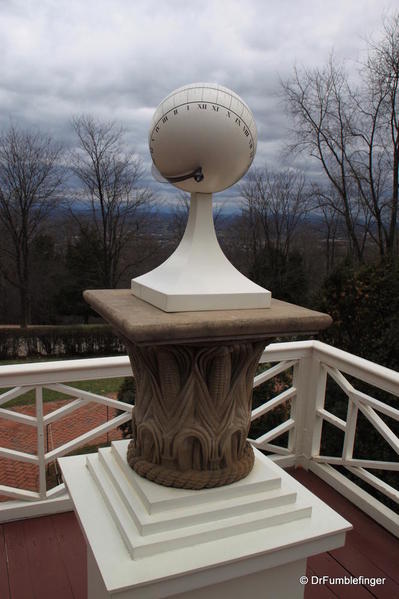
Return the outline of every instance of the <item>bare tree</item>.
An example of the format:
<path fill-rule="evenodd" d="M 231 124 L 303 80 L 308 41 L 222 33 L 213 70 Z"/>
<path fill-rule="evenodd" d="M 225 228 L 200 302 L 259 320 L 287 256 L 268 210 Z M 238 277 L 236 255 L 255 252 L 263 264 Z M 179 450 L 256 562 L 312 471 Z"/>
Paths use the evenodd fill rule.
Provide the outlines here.
<path fill-rule="evenodd" d="M 244 214 L 246 218 L 250 233 L 252 248 L 254 255 L 261 249 L 266 249 L 270 252 L 275 250 L 286 259 L 290 252 L 293 240 L 299 224 L 304 218 L 310 207 L 310 196 L 307 190 L 305 178 L 302 174 L 288 169 L 278 172 L 271 171 L 266 168 L 251 170 L 241 188 L 241 193 L 244 200 Z"/>
<path fill-rule="evenodd" d="M 299 234 L 310 205 L 310 199 L 305 178 L 302 174 L 291 169 L 275 172 L 265 167 L 251 170 L 241 186 L 241 193 L 243 200 L 241 226 L 243 233 L 242 249 L 247 252 L 248 276 L 262 286 L 272 289 L 275 296 L 288 301 L 305 302 L 308 284 L 303 265 L 303 257 L 299 250 Z"/>
<path fill-rule="evenodd" d="M 294 121 L 294 142 L 290 149 L 304 151 L 319 161 L 330 185 L 334 190 L 328 203 L 344 220 L 354 254 L 359 261 L 363 261 L 366 243 L 369 238 L 376 244 L 381 256 L 392 256 L 397 250 L 396 246 L 398 205 L 399 125 L 398 121 L 397 98 L 399 75 L 399 18 L 397 14 L 386 23 L 384 37 L 377 45 L 370 46 L 366 68 L 362 72 L 362 85 L 356 89 L 350 85 L 343 68 L 337 65 L 332 55 L 326 67 L 319 69 L 295 69 L 293 77 L 282 84 L 289 111 Z M 387 181 L 391 181 L 392 194 L 388 188 Z"/>
<path fill-rule="evenodd" d="M 124 131 L 113 122 L 102 122 L 90 116 L 80 116 L 73 119 L 73 127 L 78 139 L 78 146 L 72 154 L 72 168 L 83 186 L 81 201 L 87 201 L 88 215 L 76 210 L 72 213 L 79 227 L 80 235 L 89 241 L 94 239 L 98 249 L 98 268 L 102 285 L 107 288 L 116 287 L 122 275 L 131 264 L 122 264 L 124 251 L 137 226 L 138 211 L 143 206 L 150 203 L 152 195 L 150 191 L 139 186 L 144 171 L 139 159 L 132 151 L 126 151 L 123 145 Z"/>
<path fill-rule="evenodd" d="M 336 190 L 331 186 L 327 191 L 315 184 L 312 187 L 312 199 L 315 207 L 317 207 L 322 218 L 323 228 L 323 236 L 325 252 L 325 271 L 328 276 L 333 269 L 336 261 L 338 234 L 342 234 L 342 222 L 342 215 L 336 210 L 337 200 L 334 196 L 336 195 Z"/>
<path fill-rule="evenodd" d="M 346 79 L 342 70 L 335 65 L 332 56 L 324 69 L 304 70 L 295 69 L 293 78 L 283 84 L 289 110 L 293 118 L 295 140 L 290 149 L 297 151 L 304 151 L 320 161 L 323 170 L 329 182 L 336 192 L 335 196 L 340 199 L 333 207 L 341 213 L 345 221 L 347 231 L 357 258 L 362 261 L 363 253 L 363 242 L 359 239 L 358 232 L 363 211 L 357 195 L 351 192 L 354 188 L 352 173 L 347 159 L 350 153 L 351 131 L 353 124 L 349 120 L 354 113 L 348 102 L 350 96 Z"/>
<path fill-rule="evenodd" d="M 21 131 L 12 125 L 0 138 L 0 220 L 4 233 L 1 237 L 0 246 L 1 261 L 0 266 L 4 279 L 18 290 L 20 301 L 20 324 L 25 327 L 30 321 L 31 297 L 31 244 L 41 231 L 46 220 L 60 198 L 60 190 L 63 178 L 60 163 L 62 148 L 49 137 L 37 132 Z"/>
<path fill-rule="evenodd" d="M 386 200 L 383 208 L 384 224 L 384 232 L 387 254 L 393 254 L 397 249 L 397 227 L 399 196 L 399 12 L 384 20 L 383 34 L 382 39 L 376 43 L 371 42 L 365 71 L 370 105 L 374 108 L 376 136 L 379 150 L 377 159 L 384 160 L 391 174 L 391 193 L 386 195 Z"/>

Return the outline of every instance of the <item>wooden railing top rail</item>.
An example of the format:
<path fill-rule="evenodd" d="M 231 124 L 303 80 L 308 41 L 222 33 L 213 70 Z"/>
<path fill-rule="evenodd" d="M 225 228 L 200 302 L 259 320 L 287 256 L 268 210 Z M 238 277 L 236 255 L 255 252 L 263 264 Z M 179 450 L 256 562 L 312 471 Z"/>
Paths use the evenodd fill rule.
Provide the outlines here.
<path fill-rule="evenodd" d="M 61 360 L 46 362 L 6 365 L 0 366 L 0 388 L 9 387 L 31 385 L 45 385 L 53 383 L 98 379 L 101 372 L 101 378 L 113 378 L 123 376 L 131 376 L 132 372 L 128 356 L 83 359 Z"/>

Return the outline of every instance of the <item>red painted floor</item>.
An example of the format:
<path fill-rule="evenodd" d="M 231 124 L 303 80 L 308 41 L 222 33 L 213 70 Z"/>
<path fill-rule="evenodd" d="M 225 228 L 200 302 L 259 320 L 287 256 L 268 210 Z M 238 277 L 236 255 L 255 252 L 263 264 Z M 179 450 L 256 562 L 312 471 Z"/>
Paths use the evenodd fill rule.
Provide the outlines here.
<path fill-rule="evenodd" d="M 85 543 L 74 514 L 68 513 L 9 523 L 0 526 L 0 599 L 86 599 L 86 560 Z M 372 586 L 365 584 L 358 585 L 308 584 L 305 588 L 305 599 L 356 599 L 369 598 L 394 599 L 399 598 L 399 541 L 339 494 L 314 475 L 303 470 L 295 470 L 292 475 L 352 523 L 355 529 L 348 533 L 345 547 L 313 557 L 308 560 L 308 576 L 350 577 L 381 577 L 386 579 L 383 585 Z M 248 597 L 252 596 L 249 588 Z"/>
<path fill-rule="evenodd" d="M 337 597 L 341 599 L 358 599 L 375 597 L 383 599 L 399 599 L 399 540 L 388 532 L 341 495 L 313 474 L 302 469 L 297 469 L 291 473 L 295 478 L 339 513 L 353 525 L 353 530 L 347 533 L 345 546 L 327 553 L 312 557 L 308 560 L 309 578 L 313 575 L 328 576 L 332 578 L 345 577 L 385 578 L 385 582 L 374 586 L 366 583 L 357 585 L 351 584 L 339 585 L 326 583 L 306 586 L 305 599 L 318 599 L 324 597 Z"/>

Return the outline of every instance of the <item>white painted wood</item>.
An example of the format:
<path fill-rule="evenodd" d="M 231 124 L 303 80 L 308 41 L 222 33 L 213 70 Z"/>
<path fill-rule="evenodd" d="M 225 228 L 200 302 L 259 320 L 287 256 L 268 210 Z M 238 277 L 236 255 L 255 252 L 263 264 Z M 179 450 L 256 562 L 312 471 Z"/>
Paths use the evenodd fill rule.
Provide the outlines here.
<path fill-rule="evenodd" d="M 49 499 L 62 496 L 66 496 L 68 494 L 67 493 L 64 482 L 47 491 L 46 496 Z"/>
<path fill-rule="evenodd" d="M 44 459 L 45 463 L 48 463 L 52 461 L 56 458 L 60 457 L 93 439 L 100 435 L 109 431 L 115 428 L 121 424 L 128 421 L 131 417 L 127 414 L 122 414 L 106 422 L 62 445 L 46 453 Z"/>
<path fill-rule="evenodd" d="M 36 410 L 37 428 L 37 454 L 39 466 L 39 491 L 40 499 L 46 499 L 46 475 L 45 452 L 44 427 L 43 418 L 43 398 L 42 387 L 38 386 L 35 393 Z"/>
<path fill-rule="evenodd" d="M 389 470 L 399 470 L 399 462 L 390 462 L 373 460 L 353 459 L 346 459 L 345 461 L 343 457 L 336 457 L 320 455 L 315 455 L 312 459 L 316 462 L 329 464 L 334 465 L 341 465 L 359 467 L 363 467 L 368 469 Z"/>
<path fill-rule="evenodd" d="M 255 377 L 253 387 L 255 388 L 279 374 L 287 370 L 298 362 L 295 360 L 291 360 L 289 361 L 285 361 L 281 362 L 261 373 Z"/>
<path fill-rule="evenodd" d="M 374 427 L 394 450 L 399 455 L 399 439 L 393 432 L 390 428 L 373 409 L 369 406 L 365 406 L 358 401 L 354 396 L 353 400 L 364 415 Z"/>
<path fill-rule="evenodd" d="M 349 399 L 348 403 L 347 412 L 347 424 L 345 432 L 344 442 L 343 447 L 343 456 L 344 460 L 352 459 L 353 455 L 353 451 L 356 432 L 358 409 L 356 405 Z"/>
<path fill-rule="evenodd" d="M 73 397 L 79 396 L 78 397 L 84 400 L 91 401 L 114 408 L 127 411 L 131 414 L 133 409 L 133 406 L 127 403 L 90 392 L 78 388 L 72 387 L 60 383 L 55 385 L 47 385 L 48 388 Z"/>
<path fill-rule="evenodd" d="M 342 456 L 338 457 L 333 456 L 315 455 L 313 456 L 312 457 L 312 461 L 319 463 L 324 463 L 334 465 L 344 465 L 344 460 Z M 347 460 L 347 463 L 351 463 L 353 461 L 351 460 Z"/>
<path fill-rule="evenodd" d="M 349 396 L 352 400 L 356 399 L 364 404 L 368 405 L 378 411 L 396 420 L 399 420 L 399 410 L 372 397 L 356 389 L 349 394 Z"/>
<path fill-rule="evenodd" d="M 345 431 L 346 429 L 346 422 L 340 418 L 323 408 L 319 408 L 318 410 L 317 408 L 317 414 L 323 418 L 326 421 L 340 429 L 340 430 Z"/>
<path fill-rule="evenodd" d="M 30 386 L 25 387 L 19 386 L 14 388 L 7 391 L 0 395 L 0 406 L 3 405 L 11 400 L 16 398 L 30 391 L 34 387 Z M 1 386 L 14 386 L 15 378 L 13 383 L 9 385 L 0 385 Z M 7 368 L 5 367 L 0 367 L 1 368 Z M 1 378 L 0 383 L 2 383 Z"/>
<path fill-rule="evenodd" d="M 297 413 L 298 402 L 297 395 L 297 389 L 294 382 L 298 380 L 298 373 L 300 365 L 300 361 L 296 361 L 293 368 L 292 373 L 292 378 L 293 386 L 296 390 L 295 396 L 291 399 L 290 406 L 290 412 L 289 417 L 295 421 L 295 426 L 289 431 L 288 436 L 288 440 L 287 447 L 288 451 L 292 454 L 295 450 L 295 445 L 298 433 L 297 434 L 298 419 L 301 420 L 301 415 Z"/>
<path fill-rule="evenodd" d="M 346 466 L 347 470 L 354 474 L 390 498 L 393 502 L 399 503 L 399 491 L 394 489 L 383 481 L 363 468 Z"/>
<path fill-rule="evenodd" d="M 46 464 L 62 454 L 88 441 L 97 435 L 112 429 L 131 418 L 132 406 L 128 404 L 60 384 L 58 380 L 86 380 L 118 376 L 132 376 L 129 360 L 127 356 L 122 358 L 105 358 L 85 360 L 73 360 L 54 362 L 4 366 L 0 366 L 0 387 L 14 385 L 17 380 L 20 385 L 0 395 L 0 406 L 34 389 L 36 394 L 36 417 L 20 413 L 16 411 L 0 408 L 0 418 L 37 427 L 37 456 L 16 450 L 0 447 L 0 456 L 39 465 L 39 494 L 1 485 L 2 493 L 11 498 L 25 500 L 30 504 L 42 498 L 40 515 L 46 514 L 45 503 L 65 493 L 64 485 L 60 485 L 46 493 L 46 478 L 45 474 Z M 78 438 L 46 455 L 44 444 L 44 427 L 89 402 L 93 401 L 125 411 L 122 415 L 100 427 L 83 435 Z M 43 385 L 75 397 L 84 394 L 86 399 L 77 399 L 45 416 L 43 414 L 43 400 L 42 389 Z M 13 513 L 16 518 L 25 516 L 22 502 L 13 502 Z"/>
<path fill-rule="evenodd" d="M 272 429 L 258 438 L 252 441 L 253 446 L 260 449 L 263 449 L 265 444 L 267 444 L 274 439 L 278 437 L 284 433 L 292 429 L 295 425 L 295 421 L 290 418 L 276 427 Z"/>
<path fill-rule="evenodd" d="M 39 493 L 21 489 L 5 485 L 0 485 L 0 494 L 10 497 L 10 498 L 23 500 L 32 501 L 40 499 L 40 495 Z M 0 507 L 2 506 L 2 502 L 0 502 Z"/>
<path fill-rule="evenodd" d="M 209 520 L 199 525 L 198 520 L 191 526 L 188 520 L 184 520 L 184 510 L 195 510 L 197 493 L 202 500 L 199 504 L 205 517 L 207 504 L 214 511 L 216 500 L 222 510 L 225 502 L 239 501 L 249 501 L 249 496 L 242 494 L 248 483 L 242 481 L 216 489 L 193 491 L 165 488 L 143 479 L 136 483 L 143 486 L 142 495 L 147 495 L 148 505 L 137 491 L 132 507 L 140 521 L 140 510 L 147 515 L 148 523 L 170 518 L 183 526 L 159 533 L 137 536 L 127 535 L 134 550 L 147 541 L 153 541 L 154 553 L 149 552 L 138 559 L 133 559 L 119 528 L 127 523 L 121 505 L 127 506 L 120 493 L 126 482 L 125 470 L 112 467 L 102 474 L 106 489 L 102 491 L 85 465 L 85 456 L 61 458 L 60 464 L 66 484 L 73 499 L 79 520 L 100 572 L 109 597 L 116 596 L 120 599 L 149 599 L 174 596 L 180 593 L 193 593 L 204 589 L 204 598 L 222 588 L 214 586 L 236 580 L 239 586 L 241 577 L 259 574 L 281 566 L 281 578 L 287 578 L 290 571 L 284 566 L 301 561 L 300 571 L 304 570 L 305 561 L 308 556 L 343 545 L 345 532 L 351 528 L 349 524 L 262 454 L 256 451 L 256 462 L 269 480 L 281 479 L 280 493 L 294 493 L 297 497 L 294 505 L 300 509 L 311 505 L 311 517 L 272 525 L 263 519 L 262 510 L 258 511 L 262 524 L 257 528 L 244 519 L 242 532 L 233 529 L 234 535 L 218 538 Z M 209 537 L 192 536 L 197 542 L 180 547 L 171 543 L 168 550 L 159 553 L 159 544 L 169 534 L 172 540 L 178 535 L 198 531 L 199 526 L 208 527 Z M 128 442 L 113 442 L 113 447 L 120 448 L 114 456 L 122 456 Z M 109 489 L 119 477 L 121 487 L 117 485 L 112 498 Z M 262 492 L 258 480 L 254 490 L 258 501 Z M 222 519 L 224 525 L 229 526 L 230 517 Z M 91 462 L 98 466 L 94 456 L 88 456 Z M 158 497 L 158 509 L 152 509 Z M 115 520 L 115 514 L 119 516 L 119 526 Z M 216 509 L 215 518 L 221 516 Z M 103 456 L 110 452 L 104 449 Z M 130 472 L 132 477 L 141 478 Z M 181 494 L 182 501 L 176 501 Z M 112 505 L 115 513 L 109 510 Z"/>
<path fill-rule="evenodd" d="M 169 596 L 172 599 L 242 599 L 250 593 L 251 597 L 258 597 L 262 599 L 303 599 L 305 586 L 300 584 L 299 580 L 306 572 L 306 560 L 299 560 L 288 564 L 252 574 L 229 580 L 225 582 L 195 590 L 191 590 L 177 595 Z"/>
<path fill-rule="evenodd" d="M 29 500 L 20 496 L 16 497 L 17 501 L 4 502 L 0 502 L 0 523 L 43 516 L 58 513 L 73 511 L 73 504 L 68 493 L 60 497 L 43 500 L 40 501 L 37 494 Z M 1 485 L 0 492 L 2 492 Z"/>
<path fill-rule="evenodd" d="M 275 445 L 275 444 L 268 443 L 262 445 L 262 451 L 266 451 L 285 456 L 292 456 L 293 454 L 288 448 Z M 248 438 L 247 440 L 256 447 L 256 441 L 257 440 Z"/>
<path fill-rule="evenodd" d="M 77 399 L 51 412 L 44 417 L 44 421 L 45 425 L 47 425 L 58 420 L 71 413 L 77 409 L 90 402 L 87 400 Z"/>
<path fill-rule="evenodd" d="M 36 427 L 37 425 L 37 419 L 33 416 L 22 414 L 18 412 L 2 408 L 0 408 L 0 418 L 4 418 L 4 419 Z"/>
<path fill-rule="evenodd" d="M 34 386 L 39 384 L 45 386 L 52 383 L 98 379 L 100 374 L 102 378 L 111 378 L 129 376 L 133 376 L 128 356 L 121 357 L 99 358 L 68 360 L 11 365 L 0 366 L 0 387 L 14 387 L 16 380 L 21 385 L 22 393 L 24 393 Z M 9 392 L 9 397 L 6 401 L 17 396 L 15 388 Z M 0 402 L 2 402 L 6 394 L 0 395 Z"/>
<path fill-rule="evenodd" d="M 17 450 L 12 450 L 4 447 L 0 447 L 0 457 L 12 459 L 19 461 L 36 464 L 40 463 L 37 455 L 31 454 Z"/>
<path fill-rule="evenodd" d="M 260 359 L 260 363 L 276 362 L 296 360 L 309 357 L 313 354 L 314 341 L 299 341 L 297 342 L 273 343 L 267 346 L 266 347 Z"/>
<path fill-rule="evenodd" d="M 399 537 L 399 520 L 397 514 L 362 489 L 332 467 L 331 465 L 318 463 L 313 459 L 308 468 L 323 480 L 369 515 L 392 534 Z"/>
<path fill-rule="evenodd" d="M 87 546 L 87 578 L 88 588 L 87 599 L 110 599 L 111 595 L 108 592 L 104 584 L 101 574 L 90 546 Z M 118 594 L 118 599 L 122 599 L 119 593 Z"/>
<path fill-rule="evenodd" d="M 320 363 L 312 356 L 301 359 L 298 367 L 294 368 L 294 377 L 293 384 L 297 389 L 295 412 L 296 425 L 294 438 L 290 440 L 290 448 L 297 456 L 298 461 L 305 469 L 312 456 L 319 453 L 323 421 L 323 417 L 320 414 L 320 410 L 324 409 L 326 382 L 326 371 L 320 367 Z"/>
<path fill-rule="evenodd" d="M 321 367 L 326 370 L 327 374 L 329 374 L 338 385 L 346 394 L 347 396 L 354 391 L 354 387 L 343 375 L 337 368 L 331 367 L 324 362 Z"/>
<path fill-rule="evenodd" d="M 346 462 L 345 465 L 350 465 L 374 469 L 387 470 L 395 470 L 399 471 L 399 462 L 391 462 L 371 460 L 351 459 Z"/>
<path fill-rule="evenodd" d="M 339 349 L 333 347 L 319 341 L 312 341 L 314 354 L 317 359 L 328 364 L 329 366 L 368 383 L 399 397 L 399 373 L 387 368 Z"/>
<path fill-rule="evenodd" d="M 319 455 L 318 447 L 320 426 L 323 418 L 343 430 L 344 422 L 327 412 L 324 407 L 324 394 L 323 383 L 320 378 L 320 360 L 338 376 L 343 376 L 341 371 L 358 378 L 398 396 L 399 392 L 399 377 L 397 373 L 317 341 L 304 341 L 300 342 L 272 344 L 265 348 L 260 362 L 283 362 L 272 367 L 264 374 L 269 377 L 294 366 L 294 385 L 297 389 L 297 397 L 291 397 L 291 419 L 296 424 L 289 431 L 289 448 L 279 448 L 268 441 L 264 446 L 266 450 L 277 452 L 270 458 L 283 467 L 293 465 L 293 455 L 296 463 L 306 467 L 309 459 L 318 463 L 342 464 L 346 466 L 399 471 L 399 462 L 390 462 L 337 458 Z M 132 376 L 129 360 L 127 356 L 120 358 L 102 358 L 4 366 L 0 366 L 0 387 L 14 387 L 0 396 L 0 406 L 34 388 L 35 383 L 49 386 L 64 381 L 89 380 L 95 378 L 110 378 L 114 376 Z M 371 414 L 372 425 L 379 424 L 393 445 L 397 449 L 397 437 L 388 429 L 376 412 L 398 419 L 399 410 L 346 385 L 353 411 L 360 405 Z M 101 398 L 102 404 L 109 401 L 93 394 L 89 398 L 76 401 L 50 415 L 43 417 L 44 425 L 52 422 L 74 409 L 77 405 Z M 40 464 L 37 456 L 0 447 L 0 456 Z M 10 410 L 0 410 L 0 416 L 34 426 L 35 417 L 19 414 Z M 23 490 L 8 488 L 13 497 L 25 497 Z M 72 396 L 80 395 L 80 390 L 68 387 Z M 29 504 L 36 499 L 26 495 L 26 499 Z M 117 401 L 117 408 L 124 409 L 123 405 Z M 267 410 L 267 406 L 260 406 L 260 411 Z M 23 507 L 19 507 L 21 513 L 23 518 Z M 390 488 L 393 495 L 396 489 Z"/>
<path fill-rule="evenodd" d="M 251 412 L 251 421 L 255 420 L 261 416 L 274 409 L 278 406 L 295 397 L 296 393 L 296 387 L 290 387 L 290 388 L 281 393 L 275 397 L 269 400 Z"/>

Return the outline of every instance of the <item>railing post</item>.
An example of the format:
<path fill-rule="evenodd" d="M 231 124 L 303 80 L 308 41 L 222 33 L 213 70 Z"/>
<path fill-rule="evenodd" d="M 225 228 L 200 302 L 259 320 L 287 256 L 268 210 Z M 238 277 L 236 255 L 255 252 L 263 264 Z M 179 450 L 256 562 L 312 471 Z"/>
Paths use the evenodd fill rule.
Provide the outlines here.
<path fill-rule="evenodd" d="M 320 448 L 323 419 L 316 411 L 324 406 L 326 387 L 326 373 L 319 362 L 315 357 L 313 349 L 308 357 L 302 357 L 294 368 L 293 385 L 297 390 L 295 403 L 292 408 L 293 418 L 295 418 L 296 425 L 291 438 L 289 440 L 289 447 L 296 456 L 296 465 L 301 466 L 307 469 L 312 456 L 319 454 Z"/>
<path fill-rule="evenodd" d="M 45 453 L 45 436 L 44 431 L 43 408 L 43 391 L 41 386 L 37 386 L 35 391 L 37 428 L 37 453 L 39 461 L 39 493 L 41 499 L 46 499 L 46 476 Z"/>

